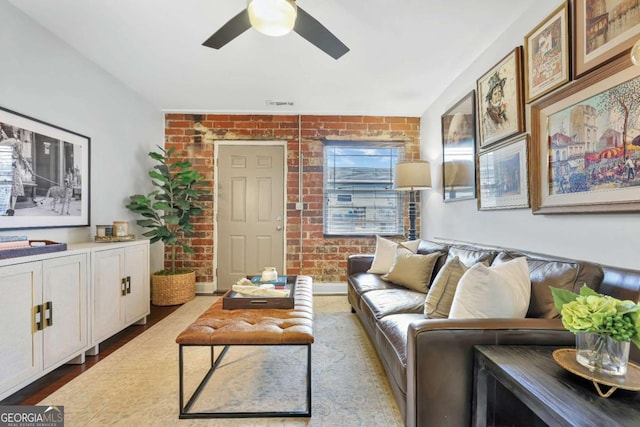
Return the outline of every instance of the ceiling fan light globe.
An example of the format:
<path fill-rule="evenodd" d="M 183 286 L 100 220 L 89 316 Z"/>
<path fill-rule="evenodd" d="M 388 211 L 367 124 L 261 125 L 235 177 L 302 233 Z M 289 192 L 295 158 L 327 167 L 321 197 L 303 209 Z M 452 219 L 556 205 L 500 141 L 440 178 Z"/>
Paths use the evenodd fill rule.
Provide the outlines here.
<path fill-rule="evenodd" d="M 259 32 L 271 36 L 281 36 L 287 34 L 293 30 L 297 14 L 296 7 L 294 0 L 251 0 L 247 8 L 251 25 Z"/>

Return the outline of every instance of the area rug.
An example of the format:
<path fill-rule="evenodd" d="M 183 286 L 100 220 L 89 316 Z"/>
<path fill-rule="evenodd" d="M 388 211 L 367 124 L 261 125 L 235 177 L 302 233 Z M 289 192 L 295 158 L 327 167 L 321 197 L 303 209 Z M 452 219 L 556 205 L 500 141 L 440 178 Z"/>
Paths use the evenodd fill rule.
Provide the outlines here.
<path fill-rule="evenodd" d="M 369 341 L 356 317 L 351 312 L 345 296 L 314 296 L 314 330 L 315 342 L 312 346 L 312 418 L 271 418 L 184 420 L 178 419 L 178 348 L 174 338 L 214 301 L 215 297 L 200 296 L 185 304 L 166 318 L 43 400 L 40 405 L 64 405 L 66 426 L 251 426 L 264 425 L 321 426 L 402 426 L 402 420 L 383 370 Z M 276 346 L 237 346 L 231 348 L 194 406 L 192 411 L 288 411 L 305 409 L 306 350 L 302 347 Z M 185 352 L 186 390 L 189 396 L 208 368 L 209 350 L 201 348 L 187 348 Z"/>

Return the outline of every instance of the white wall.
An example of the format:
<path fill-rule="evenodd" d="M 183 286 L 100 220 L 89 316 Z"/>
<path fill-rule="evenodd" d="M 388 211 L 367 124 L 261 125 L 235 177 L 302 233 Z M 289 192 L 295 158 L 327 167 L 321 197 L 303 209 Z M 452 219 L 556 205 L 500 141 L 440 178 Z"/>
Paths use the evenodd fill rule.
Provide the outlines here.
<path fill-rule="evenodd" d="M 475 88 L 476 80 L 518 45 L 523 45 L 524 36 L 562 3 L 562 1 L 534 5 L 457 78 L 453 84 L 431 105 L 422 117 L 421 126 L 422 158 L 431 161 L 433 189 L 422 192 L 422 238 L 430 239 L 439 238 L 453 239 L 529 250 L 597 262 L 604 264 L 636 269 L 640 268 L 640 213 L 623 214 L 533 215 L 531 209 L 492 211 L 477 211 L 477 199 L 444 204 L 442 200 L 441 166 L 442 162 L 441 115 L 471 90 Z M 527 132 L 530 133 L 529 112 L 527 107 Z"/>
<path fill-rule="evenodd" d="M 33 21 L 4 0 L 0 5 L 0 16 L 4 17 L 0 30 L 0 106 L 43 121 L 90 137 L 91 169 L 90 227 L 19 230 L 19 234 L 27 234 L 30 239 L 48 239 L 61 242 L 74 243 L 91 240 L 95 232 L 95 224 L 108 224 L 116 220 L 128 220 L 131 228 L 138 234 L 141 230 L 134 224 L 135 218 L 125 207 L 129 195 L 147 191 L 149 187 L 146 172 L 150 166 L 147 153 L 163 143 L 163 113 L 145 100 Z M 161 268 L 162 249 L 152 245 L 152 272 Z M 0 229 L 0 234 L 16 234 L 16 230 L 8 231 Z"/>

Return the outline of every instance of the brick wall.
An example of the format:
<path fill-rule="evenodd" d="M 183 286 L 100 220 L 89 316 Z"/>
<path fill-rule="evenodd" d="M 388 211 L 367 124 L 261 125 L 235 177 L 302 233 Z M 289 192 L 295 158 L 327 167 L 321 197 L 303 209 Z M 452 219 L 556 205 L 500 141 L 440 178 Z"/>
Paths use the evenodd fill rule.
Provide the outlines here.
<path fill-rule="evenodd" d="M 174 146 L 182 156 L 192 162 L 195 168 L 207 178 L 209 190 L 213 193 L 214 145 L 218 140 L 286 140 L 288 169 L 287 184 L 287 248 L 286 261 L 288 274 L 306 274 L 312 276 L 316 282 L 337 282 L 346 280 L 346 259 L 349 254 L 374 252 L 375 238 L 323 237 L 323 140 L 385 140 L 405 141 L 405 156 L 407 160 L 419 159 L 419 117 L 348 116 L 330 115 L 289 115 L 165 114 L 165 147 Z M 179 254 L 182 266 L 196 269 L 198 282 L 213 282 L 214 242 L 213 199 L 207 201 L 206 213 L 194 221 L 196 232 L 191 241 L 196 255 Z M 295 209 L 298 194 L 299 176 L 298 129 L 301 120 L 301 147 L 303 162 L 303 212 Z"/>

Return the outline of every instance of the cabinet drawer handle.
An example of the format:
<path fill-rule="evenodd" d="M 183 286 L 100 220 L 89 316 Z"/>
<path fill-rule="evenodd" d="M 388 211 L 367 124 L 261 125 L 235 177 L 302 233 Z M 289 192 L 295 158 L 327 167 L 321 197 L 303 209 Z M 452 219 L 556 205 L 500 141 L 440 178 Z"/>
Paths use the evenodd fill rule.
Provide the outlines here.
<path fill-rule="evenodd" d="M 52 326 L 53 324 L 53 306 L 52 301 L 47 301 L 49 302 L 46 302 L 44 307 L 45 311 L 45 327 Z"/>
<path fill-rule="evenodd" d="M 127 279 L 123 278 L 121 280 L 121 294 L 122 296 L 126 296 L 127 292 L 126 291 L 126 280 Z"/>
<path fill-rule="evenodd" d="M 36 331 L 39 331 L 43 329 L 42 320 L 42 305 L 36 305 L 33 309 L 34 322 Z"/>
<path fill-rule="evenodd" d="M 128 276 L 126 278 L 126 286 L 127 294 L 130 294 L 131 292 L 131 278 L 132 277 Z"/>

